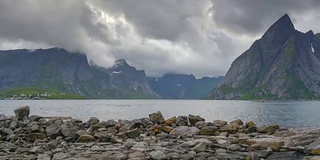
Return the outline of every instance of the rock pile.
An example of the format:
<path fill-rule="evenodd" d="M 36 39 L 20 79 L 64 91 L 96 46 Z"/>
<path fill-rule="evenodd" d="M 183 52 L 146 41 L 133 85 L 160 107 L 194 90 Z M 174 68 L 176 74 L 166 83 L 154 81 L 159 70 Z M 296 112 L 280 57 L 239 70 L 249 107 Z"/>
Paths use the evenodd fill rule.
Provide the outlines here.
<path fill-rule="evenodd" d="M 278 125 L 262 126 L 258 127 L 255 123 L 251 121 L 245 123 L 239 119 L 229 122 L 218 120 L 211 122 L 206 122 L 204 118 L 195 115 L 172 117 L 168 119 L 164 118 L 161 112 L 149 114 L 149 118 L 143 118 L 131 120 L 115 120 L 101 121 L 94 116 L 85 122 L 69 117 L 43 117 L 34 115 L 29 116 L 30 110 L 27 106 L 16 109 L 13 117 L 0 116 L 0 159 L 27 159 L 50 160 L 59 160 L 66 159 L 70 160 L 121 159 L 154 159 L 158 160 L 165 159 L 250 159 L 254 160 L 259 159 L 300 159 L 309 158 L 311 159 L 320 154 L 320 129 L 280 129 Z"/>

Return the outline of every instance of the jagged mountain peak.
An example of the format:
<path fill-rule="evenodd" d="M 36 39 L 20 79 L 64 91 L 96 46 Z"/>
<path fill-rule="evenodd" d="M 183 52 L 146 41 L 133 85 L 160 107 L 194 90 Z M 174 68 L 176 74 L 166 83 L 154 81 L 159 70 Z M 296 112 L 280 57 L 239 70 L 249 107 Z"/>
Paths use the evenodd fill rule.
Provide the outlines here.
<path fill-rule="evenodd" d="M 244 53 L 235 60 L 228 71 L 222 84 L 215 89 L 213 91 L 210 96 L 216 99 L 307 99 L 320 98 L 320 53 L 318 52 L 320 49 L 320 43 L 318 40 L 318 34 L 314 34 L 312 30 L 306 33 L 298 32 L 294 27 L 289 16 L 285 14 L 270 27 L 262 37 L 261 39 L 257 41 Z"/>
<path fill-rule="evenodd" d="M 115 65 L 125 66 L 129 66 L 125 59 L 119 59 L 115 61 Z"/>
<path fill-rule="evenodd" d="M 271 26 L 262 37 L 261 40 L 262 38 L 263 43 L 269 43 L 282 45 L 295 31 L 295 28 L 288 14 L 285 14 L 272 25 Z"/>

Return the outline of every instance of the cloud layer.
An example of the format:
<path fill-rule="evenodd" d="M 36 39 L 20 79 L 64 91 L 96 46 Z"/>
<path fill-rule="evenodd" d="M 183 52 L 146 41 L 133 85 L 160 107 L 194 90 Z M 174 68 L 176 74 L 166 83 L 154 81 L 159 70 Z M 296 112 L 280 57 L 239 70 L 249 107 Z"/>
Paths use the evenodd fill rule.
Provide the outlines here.
<path fill-rule="evenodd" d="M 195 1 L 183 0 L 141 0 L 137 1 L 125 0 L 56 0 L 52 1 L 34 0 L 1 0 L 0 5 L 0 49 L 35 48 L 61 47 L 71 51 L 75 51 L 84 53 L 97 64 L 106 67 L 112 65 L 114 60 L 122 58 L 126 59 L 128 63 L 140 69 L 144 69 L 149 76 L 159 76 L 165 73 L 192 73 L 198 76 L 208 75 L 213 76 L 224 75 L 234 59 L 247 49 L 254 40 L 260 37 L 269 26 L 285 13 L 289 13 L 297 28 L 303 31 L 310 29 L 319 32 L 320 19 L 317 14 L 320 4 L 317 0 L 304 1 L 296 0 L 285 0 L 281 1 L 273 0 L 244 0 L 240 1 L 228 0 L 199 0 Z"/>

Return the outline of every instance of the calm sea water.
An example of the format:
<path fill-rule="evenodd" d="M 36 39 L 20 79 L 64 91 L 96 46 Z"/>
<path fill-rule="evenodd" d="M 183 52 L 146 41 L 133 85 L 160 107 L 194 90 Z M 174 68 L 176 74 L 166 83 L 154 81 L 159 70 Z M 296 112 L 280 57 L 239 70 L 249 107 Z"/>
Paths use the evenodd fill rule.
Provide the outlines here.
<path fill-rule="evenodd" d="M 85 121 L 93 116 L 97 117 L 101 120 L 116 119 L 114 120 L 123 119 L 133 120 L 137 118 L 148 117 L 149 113 L 161 111 L 165 118 L 169 118 L 173 116 L 186 115 L 190 114 L 199 115 L 209 121 L 215 120 L 217 119 L 229 121 L 239 118 L 245 121 L 253 120 L 257 125 L 266 125 L 276 123 L 283 127 L 303 128 L 308 127 L 320 127 L 320 101 L 285 101 L 267 102 L 245 101 L 194 100 L 0 100 L 0 114 L 9 115 L 13 115 L 13 110 L 17 107 L 27 105 L 31 108 L 31 115 L 52 116 L 71 116 Z"/>

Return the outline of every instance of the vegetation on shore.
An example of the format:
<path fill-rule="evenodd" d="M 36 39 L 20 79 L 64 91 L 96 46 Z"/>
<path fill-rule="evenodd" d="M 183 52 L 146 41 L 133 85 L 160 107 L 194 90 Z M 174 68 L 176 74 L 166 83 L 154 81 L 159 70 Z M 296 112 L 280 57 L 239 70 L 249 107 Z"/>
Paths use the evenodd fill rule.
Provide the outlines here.
<path fill-rule="evenodd" d="M 0 99 L 13 99 L 17 100 L 24 99 L 85 99 L 85 97 L 80 95 L 68 93 L 65 93 L 57 91 L 46 89 L 39 88 L 33 87 L 18 87 L 16 88 L 12 88 L 5 90 L 0 91 Z"/>

